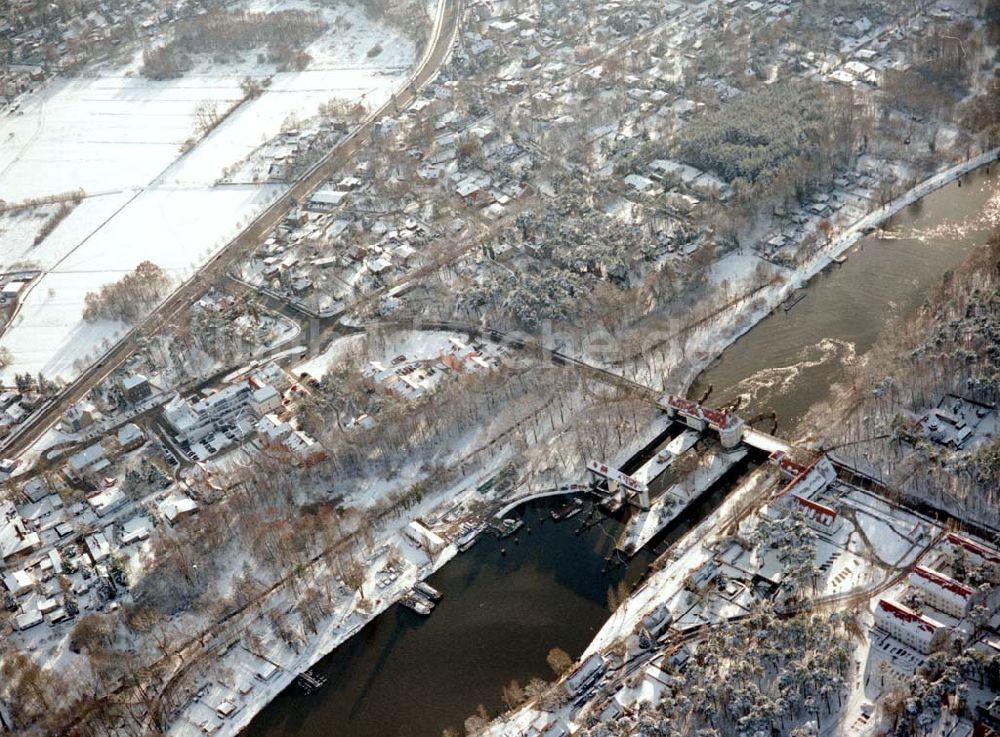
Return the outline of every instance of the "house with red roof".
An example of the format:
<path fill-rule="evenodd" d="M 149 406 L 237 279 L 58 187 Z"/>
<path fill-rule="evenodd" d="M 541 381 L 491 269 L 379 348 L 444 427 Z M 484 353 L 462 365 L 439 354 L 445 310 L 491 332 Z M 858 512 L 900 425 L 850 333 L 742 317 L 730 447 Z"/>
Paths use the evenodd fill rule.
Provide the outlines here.
<path fill-rule="evenodd" d="M 1000 583 L 1000 551 L 980 542 L 956 533 L 948 533 L 947 540 L 951 547 L 953 559 L 958 556 L 962 556 L 971 564 L 986 569 L 988 579 L 994 583 Z"/>
<path fill-rule="evenodd" d="M 948 627 L 939 621 L 918 613 L 903 605 L 887 599 L 880 599 L 875 609 L 875 622 L 878 627 L 897 640 L 923 654 L 928 654 L 945 643 L 948 636 Z"/>
<path fill-rule="evenodd" d="M 909 584 L 921 593 L 926 603 L 933 608 L 956 617 L 964 618 L 974 604 L 978 603 L 982 598 L 975 589 L 933 569 L 917 564 L 909 575 Z"/>

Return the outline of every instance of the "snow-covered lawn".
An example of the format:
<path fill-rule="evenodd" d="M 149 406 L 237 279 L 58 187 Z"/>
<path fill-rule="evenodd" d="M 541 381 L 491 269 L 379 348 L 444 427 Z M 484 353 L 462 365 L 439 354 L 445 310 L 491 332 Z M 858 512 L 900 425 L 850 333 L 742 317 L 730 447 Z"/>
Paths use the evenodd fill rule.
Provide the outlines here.
<path fill-rule="evenodd" d="M 89 195 L 38 247 L 30 247 L 35 228 L 0 246 L 0 269 L 29 261 L 47 272 L 33 284 L 8 332 L 0 340 L 14 354 L 14 363 L 0 373 L 0 380 L 9 381 L 14 372 L 28 371 L 69 378 L 78 372 L 73 362 L 93 360 L 101 351 L 101 342 L 125 331 L 123 324 L 82 324 L 83 297 L 148 259 L 165 268 L 179 284 L 281 193 L 281 184 L 214 186 L 225 168 L 241 160 L 290 121 L 314 117 L 321 103 L 334 99 L 360 100 L 371 107 L 381 104 L 406 79 L 415 63 L 415 47 L 410 40 L 369 20 L 358 6 L 346 5 L 324 11 L 331 29 L 307 49 L 313 60 L 303 71 L 274 73 L 273 66 L 257 64 L 255 52 L 246 53 L 247 62 L 215 66 L 202 63 L 179 79 L 157 82 L 138 76 L 138 57 L 125 68 L 95 70 L 73 79 L 60 79 L 21 103 L 24 113 L 0 118 L 0 199 L 13 202 L 82 188 Z M 272 79 L 264 94 L 241 105 L 185 156 L 180 147 L 195 134 L 198 106 L 208 100 L 222 113 L 241 99 L 239 81 L 246 76 Z M 256 11 L 312 6 L 288 0 L 254 5 Z M 378 41 L 385 50 L 371 59 L 366 54 Z"/>

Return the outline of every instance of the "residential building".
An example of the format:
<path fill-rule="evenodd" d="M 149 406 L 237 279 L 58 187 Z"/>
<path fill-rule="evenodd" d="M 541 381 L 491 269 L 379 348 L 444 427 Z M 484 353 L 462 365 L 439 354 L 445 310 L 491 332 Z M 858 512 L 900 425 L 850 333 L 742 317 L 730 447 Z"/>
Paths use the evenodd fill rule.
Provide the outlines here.
<path fill-rule="evenodd" d="M 0 563 L 19 555 L 35 550 L 41 546 L 41 541 L 38 533 L 28 529 L 13 502 L 3 500 L 0 504 Z"/>
<path fill-rule="evenodd" d="M 259 416 L 278 411 L 282 409 L 282 400 L 281 396 L 273 386 L 267 385 L 263 385 L 253 391 L 252 396 L 252 401 L 255 413 Z"/>
<path fill-rule="evenodd" d="M 89 505 L 93 508 L 98 517 L 102 517 L 112 513 L 122 507 L 128 499 L 119 485 L 112 479 L 108 479 L 101 486 L 99 490 L 89 496 L 87 500 Z"/>
<path fill-rule="evenodd" d="M 118 430 L 116 437 L 118 444 L 122 451 L 129 451 L 142 446 L 146 439 L 142 430 L 135 423 L 127 423 Z"/>
<path fill-rule="evenodd" d="M 78 432 L 90 426 L 93 422 L 97 413 L 93 405 L 88 402 L 78 402 L 70 407 L 66 412 L 64 416 L 64 422 L 67 429 L 71 432 Z"/>
<path fill-rule="evenodd" d="M 177 396 L 164 407 L 164 418 L 180 440 L 190 442 L 197 442 L 211 434 L 222 429 L 226 424 L 233 424 L 239 420 L 253 415 L 255 407 L 254 400 L 254 390 L 249 381 L 242 381 L 225 387 L 214 394 L 192 403 Z"/>
<path fill-rule="evenodd" d="M 85 544 L 87 551 L 95 565 L 110 557 L 111 551 L 111 546 L 106 536 L 103 532 L 97 532 L 85 538 Z"/>
<path fill-rule="evenodd" d="M 281 421 L 276 415 L 269 413 L 260 418 L 256 426 L 261 445 L 267 445 L 280 442 L 286 438 L 292 433 L 293 429 L 289 423 Z"/>
<path fill-rule="evenodd" d="M 954 559 L 961 557 L 970 564 L 986 569 L 988 579 L 995 583 L 1000 582 L 1000 551 L 967 537 L 954 533 L 948 533 L 947 540 L 951 546 Z"/>
<path fill-rule="evenodd" d="M 599 653 L 594 653 L 573 670 L 564 682 L 564 687 L 572 698 L 595 682 L 605 671 L 606 665 Z"/>
<path fill-rule="evenodd" d="M 90 480 L 98 475 L 111 464 L 106 455 L 102 444 L 98 442 L 71 456 L 67 461 L 65 468 L 66 475 L 70 480 L 77 483 Z"/>
<path fill-rule="evenodd" d="M 880 599 L 875 610 L 875 621 L 877 626 L 896 639 L 921 653 L 926 654 L 941 646 L 947 638 L 948 627 L 938 621 L 918 613 L 909 608 L 890 600 Z"/>
<path fill-rule="evenodd" d="M 180 521 L 194 515 L 198 510 L 198 504 L 188 496 L 180 492 L 176 492 L 172 494 L 160 504 L 160 511 L 164 518 L 170 525 L 174 525 Z"/>
<path fill-rule="evenodd" d="M 911 586 L 920 591 L 926 603 L 933 608 L 956 617 L 963 618 L 969 610 L 980 598 L 975 589 L 952 578 L 922 565 L 917 565 L 910 574 L 908 579 Z"/>
<path fill-rule="evenodd" d="M 120 383 L 120 387 L 123 394 L 128 401 L 132 403 L 138 403 L 152 395 L 152 389 L 147 378 L 141 374 L 133 374 L 122 379 Z"/>

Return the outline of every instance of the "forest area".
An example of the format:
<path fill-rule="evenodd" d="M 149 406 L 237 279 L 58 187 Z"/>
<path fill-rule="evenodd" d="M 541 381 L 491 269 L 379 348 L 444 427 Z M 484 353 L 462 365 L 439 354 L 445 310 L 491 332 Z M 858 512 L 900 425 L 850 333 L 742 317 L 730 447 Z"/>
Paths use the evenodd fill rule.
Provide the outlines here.
<path fill-rule="evenodd" d="M 303 48 L 329 27 L 319 13 L 299 10 L 283 10 L 267 13 L 232 10 L 215 10 L 200 16 L 179 22 L 173 36 L 164 45 L 147 47 L 143 54 L 142 75 L 154 80 L 164 80 L 180 77 L 193 66 L 193 55 L 210 55 L 215 63 L 224 63 L 240 52 L 263 49 L 258 56 L 258 63 L 273 63 L 279 71 L 303 69 L 311 59 Z"/>
<path fill-rule="evenodd" d="M 814 408 L 802 423 L 802 428 L 829 428 L 811 439 L 824 447 L 851 443 L 850 457 L 875 457 L 887 468 L 887 482 L 896 492 L 926 500 L 965 519 L 978 519 L 996 526 L 1000 521 L 1000 437 L 989 438 L 972 449 L 956 451 L 923 437 L 918 425 L 919 416 L 951 394 L 994 407 L 1000 399 L 1000 232 L 994 233 L 988 244 L 977 249 L 960 268 L 945 274 L 939 287 L 914 314 L 902 319 L 875 344 L 867 360 L 849 368 L 830 403 Z"/>

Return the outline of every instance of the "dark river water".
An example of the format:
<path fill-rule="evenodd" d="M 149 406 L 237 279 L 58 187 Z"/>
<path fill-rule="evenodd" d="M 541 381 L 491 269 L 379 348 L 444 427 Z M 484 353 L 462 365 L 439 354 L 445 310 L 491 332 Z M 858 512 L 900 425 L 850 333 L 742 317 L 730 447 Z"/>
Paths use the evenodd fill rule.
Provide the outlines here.
<path fill-rule="evenodd" d="M 742 397 L 741 415 L 748 420 L 760 413 L 778 412 L 778 434 L 792 438 L 796 425 L 812 404 L 829 398 L 831 384 L 838 382 L 844 365 L 859 359 L 895 320 L 908 316 L 940 283 L 944 272 L 958 265 L 973 247 L 984 243 L 988 235 L 987 202 L 998 195 L 997 163 L 988 170 L 981 168 L 963 177 L 961 187 L 955 181 L 894 216 L 885 226 L 890 239 L 865 237 L 846 254 L 848 260 L 817 275 L 806 288 L 807 297 L 786 312 L 780 307 L 730 347 L 693 384 L 689 396 L 697 398 L 713 387 L 706 404 L 717 406 Z"/>
<path fill-rule="evenodd" d="M 462 722 L 482 703 L 492 715 L 502 710 L 501 688 L 515 678 L 523 685 L 530 677 L 553 678 L 545 658 L 551 647 L 560 647 L 576 659 L 609 616 L 608 589 L 623 581 L 631 587 L 646 573 L 655 553 L 643 550 L 626 564 L 616 556 L 610 566 L 605 560 L 613 551 L 622 524 L 594 510 L 589 500 L 584 511 L 569 520 L 554 522 L 549 516 L 566 498 L 529 503 L 517 511 L 527 522 L 516 537 L 501 540 L 485 534 L 473 548 L 457 556 L 428 581 L 445 595 L 428 618 L 396 605 L 378 617 L 357 635 L 318 663 L 312 672 L 327 678 L 326 686 L 307 696 L 294 684 L 261 712 L 244 733 L 248 737 L 437 737 L 450 725 L 462 732 Z M 661 552 L 715 508 L 752 462 L 739 464 L 650 546 Z"/>
<path fill-rule="evenodd" d="M 533 502 L 520 510 L 527 522 L 515 541 L 484 536 L 469 552 L 461 554 L 429 580 L 445 597 L 426 619 L 396 605 L 312 668 L 328 682 L 309 696 L 293 685 L 258 715 L 244 733 L 248 737 L 438 737 L 447 726 L 462 730 L 462 722 L 482 703 L 492 715 L 502 709 L 501 688 L 513 679 L 552 678 L 544 656 L 555 646 L 577 658 L 608 616 L 607 591 L 622 580 L 631 586 L 645 574 L 654 554 L 644 550 L 627 564 L 606 564 L 621 526 L 611 518 L 586 528 L 587 512 L 557 524 L 548 515 L 562 501 Z M 779 434 L 787 433 L 813 403 L 827 398 L 845 363 L 859 359 L 891 322 L 915 308 L 940 280 L 944 271 L 958 264 L 971 247 L 982 242 L 987 228 L 975 222 L 997 188 L 996 165 L 991 176 L 982 169 L 964 178 L 961 189 L 953 183 L 895 217 L 887 226 L 894 240 L 865 239 L 849 252 L 847 264 L 833 267 L 810 282 L 806 298 L 787 313 L 779 309 L 737 342 L 697 382 L 690 393 L 698 397 L 710 383 L 714 389 L 708 404 L 718 404 L 742 395 L 748 402 L 740 412 L 746 417 L 772 409 L 779 414 Z M 745 463 L 721 480 L 712 491 L 651 546 L 662 551 L 715 508 L 749 465 Z"/>
<path fill-rule="evenodd" d="M 428 581 L 445 595 L 429 617 L 422 617 L 397 604 L 312 669 L 328 679 L 325 687 L 308 696 L 293 685 L 254 720 L 245 734 L 257 737 L 281 735 L 375 737 L 437 737 L 448 725 L 462 731 L 462 723 L 481 703 L 494 714 L 501 709 L 501 688 L 515 678 L 523 684 L 531 677 L 553 678 L 545 658 L 551 647 L 560 647 L 576 658 L 608 617 L 607 590 L 622 580 L 634 584 L 652 560 L 647 553 L 607 570 L 605 559 L 613 551 L 619 524 L 595 514 L 591 521 L 604 520 L 582 531 L 588 511 L 556 524 L 548 514 L 566 499 L 530 504 L 520 510 L 526 525 L 516 536 L 500 540 L 485 533 L 473 548 L 457 557 Z"/>

